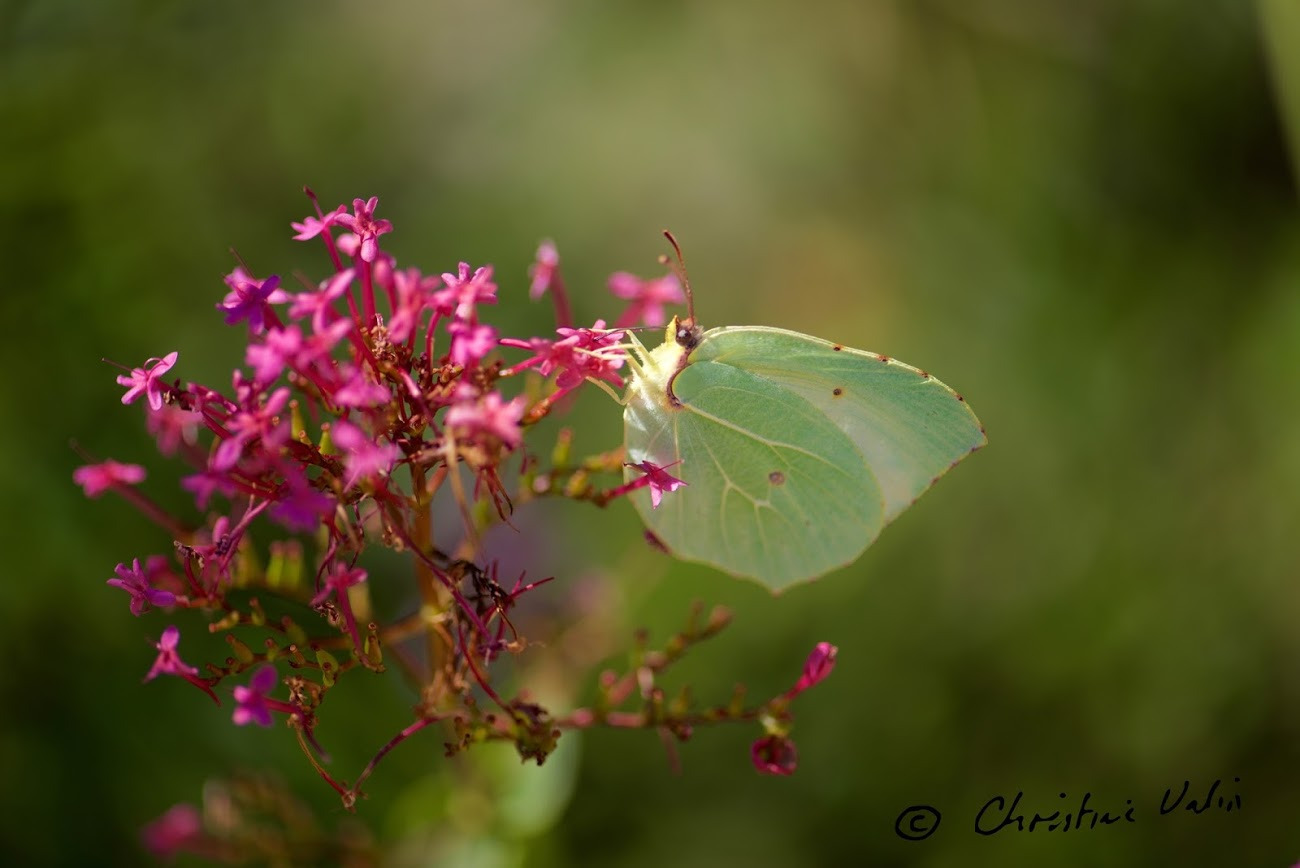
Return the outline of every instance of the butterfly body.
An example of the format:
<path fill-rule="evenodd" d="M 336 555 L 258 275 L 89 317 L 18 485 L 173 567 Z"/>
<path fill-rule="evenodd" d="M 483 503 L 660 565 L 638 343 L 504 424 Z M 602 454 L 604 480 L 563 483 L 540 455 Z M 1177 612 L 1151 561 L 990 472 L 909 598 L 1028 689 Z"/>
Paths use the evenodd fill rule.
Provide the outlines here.
<path fill-rule="evenodd" d="M 630 384 L 625 403 L 626 462 L 664 467 L 687 484 L 653 508 L 646 490 L 631 495 L 648 528 L 679 558 L 707 563 L 735 575 L 756 579 L 775 591 L 853 562 L 883 528 L 955 463 L 985 443 L 983 427 L 959 394 L 926 373 L 892 359 L 782 329 L 749 326 L 717 328 L 703 332 L 674 320 L 663 345 L 647 352 Z"/>

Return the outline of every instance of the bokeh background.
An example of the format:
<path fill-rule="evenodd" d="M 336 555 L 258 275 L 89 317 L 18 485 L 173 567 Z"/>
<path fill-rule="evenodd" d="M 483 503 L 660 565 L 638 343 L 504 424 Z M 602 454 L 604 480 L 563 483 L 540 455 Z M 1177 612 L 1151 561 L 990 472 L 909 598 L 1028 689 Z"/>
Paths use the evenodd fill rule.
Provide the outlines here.
<path fill-rule="evenodd" d="M 705 324 L 770 323 L 890 354 L 928 369 L 964 393 L 987 426 L 991 442 L 895 523 L 855 566 L 774 599 L 756 586 L 654 555 L 627 503 L 599 512 L 573 504 L 521 521 L 537 569 L 598 590 L 595 617 L 610 634 L 666 636 L 695 599 L 732 606 L 737 623 L 672 675 L 714 698 L 742 680 L 759 696 L 783 689 L 817 640 L 840 646 L 837 671 L 796 708 L 801 769 L 788 780 L 756 776 L 747 755 L 757 727 L 702 731 L 681 749 L 684 774 L 674 776 L 653 734 L 598 732 L 565 742 L 544 777 L 500 763 L 510 806 L 463 799 L 437 739 L 410 742 L 375 777 L 359 817 L 402 865 L 1289 865 L 1300 858 L 1300 539 L 1300 243 L 1294 161 L 1300 142 L 1300 14 L 1289 0 L 1118 0 L 599 2 L 572 0 L 231 4 L 3 0 L 0 4 L 0 236 L 3 240 L 3 601 L 0 607 L 0 851 L 9 865 L 142 865 L 138 827 L 234 767 L 272 770 L 332 828 L 347 817 L 282 730 L 244 730 L 180 681 L 140 684 L 167 614 L 131 618 L 123 594 L 104 585 L 116 562 L 167 549 L 169 540 L 117 501 L 85 501 L 72 483 L 76 442 L 94 454 L 151 465 L 150 494 L 181 509 L 185 503 L 101 357 L 131 363 L 179 348 L 182 378 L 225 384 L 242 342 L 214 312 L 234 247 L 256 272 L 325 274 L 320 250 L 290 242 L 288 223 L 305 215 L 304 182 L 329 204 L 377 194 L 397 260 L 438 273 L 461 259 L 497 266 L 503 329 L 524 336 L 550 328 L 550 309 L 526 304 L 526 267 L 541 238 L 557 240 L 579 321 L 617 314 L 603 282 L 617 268 L 654 274 L 665 225 L 684 242 Z M 1092 806 L 1121 813 L 1132 799 L 1136 822 L 1094 829 L 977 836 L 973 817 L 988 798 L 1021 792 L 1027 810 L 1048 813 L 1092 791 Z M 356 769 L 406 715 L 412 697 L 380 681 L 322 732 L 342 769 Z M 621 439 L 618 409 L 594 391 L 574 408 L 579 450 L 602 450 Z M 1218 778 L 1242 809 L 1158 815 L 1164 789 L 1203 791 Z M 944 818 L 928 841 L 902 841 L 894 819 L 913 804 L 932 804 Z"/>

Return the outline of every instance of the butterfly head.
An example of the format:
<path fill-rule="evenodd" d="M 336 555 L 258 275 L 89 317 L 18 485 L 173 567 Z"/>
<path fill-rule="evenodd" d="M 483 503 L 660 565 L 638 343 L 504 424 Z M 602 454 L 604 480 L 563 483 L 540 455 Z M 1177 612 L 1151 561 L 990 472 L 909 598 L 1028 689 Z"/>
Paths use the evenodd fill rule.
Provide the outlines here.
<path fill-rule="evenodd" d="M 688 352 L 696 348 L 702 339 L 703 330 L 695 321 L 693 317 L 682 318 L 674 316 L 668 326 L 665 337 L 665 341 L 672 341 Z"/>

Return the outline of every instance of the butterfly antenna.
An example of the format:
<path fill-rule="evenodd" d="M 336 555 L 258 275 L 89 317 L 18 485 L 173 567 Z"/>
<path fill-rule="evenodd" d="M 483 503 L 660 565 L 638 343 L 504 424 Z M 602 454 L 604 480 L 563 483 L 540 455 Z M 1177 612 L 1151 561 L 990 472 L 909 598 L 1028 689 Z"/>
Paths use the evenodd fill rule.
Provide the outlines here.
<path fill-rule="evenodd" d="M 688 312 L 688 317 L 691 323 L 695 323 L 693 296 L 682 251 L 676 239 L 669 230 L 664 230 L 663 234 L 672 246 L 676 255 L 675 263 L 661 255 L 660 261 L 668 265 L 683 284 L 687 300 Z"/>

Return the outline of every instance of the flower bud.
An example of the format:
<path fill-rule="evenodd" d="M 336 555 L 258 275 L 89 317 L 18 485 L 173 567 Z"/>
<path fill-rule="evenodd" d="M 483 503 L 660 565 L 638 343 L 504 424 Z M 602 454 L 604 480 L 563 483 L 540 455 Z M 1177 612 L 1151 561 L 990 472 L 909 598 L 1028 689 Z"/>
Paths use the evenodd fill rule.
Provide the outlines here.
<path fill-rule="evenodd" d="M 755 741 L 751 747 L 751 759 L 757 771 L 764 774 L 787 776 L 793 774 L 797 767 L 797 753 L 794 743 L 787 737 L 773 734 L 769 734 Z"/>

